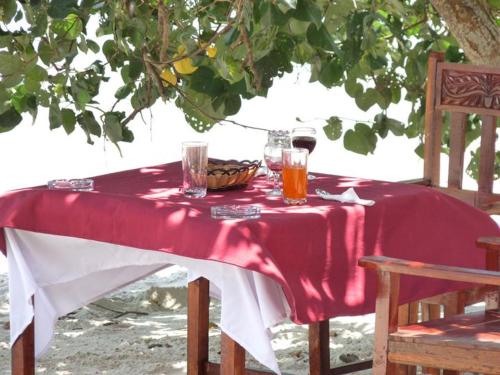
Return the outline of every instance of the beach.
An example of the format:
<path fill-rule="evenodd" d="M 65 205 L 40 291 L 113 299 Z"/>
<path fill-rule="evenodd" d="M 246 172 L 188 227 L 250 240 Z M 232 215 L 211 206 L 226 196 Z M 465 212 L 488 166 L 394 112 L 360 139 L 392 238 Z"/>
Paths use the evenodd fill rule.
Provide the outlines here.
<path fill-rule="evenodd" d="M 55 335 L 50 348 L 37 362 L 36 373 L 60 375 L 121 374 L 186 374 L 187 312 L 187 275 L 184 268 L 173 266 L 126 287 L 102 299 L 92 303 L 59 319 L 56 326 Z M 330 358 L 332 366 L 364 359 L 371 357 L 374 322 L 375 317 L 371 314 L 359 317 L 340 317 L 330 320 Z M 288 374 L 308 374 L 308 363 L 307 326 L 296 325 L 288 320 L 272 328 L 273 336 L 272 344 L 282 372 Z M 8 282 L 6 271 L 0 271 L 0 374 L 10 374 Z M 210 361 L 218 362 L 220 358 L 220 302 L 212 298 L 210 306 Z M 262 369 L 261 365 L 247 354 L 247 367 Z"/>

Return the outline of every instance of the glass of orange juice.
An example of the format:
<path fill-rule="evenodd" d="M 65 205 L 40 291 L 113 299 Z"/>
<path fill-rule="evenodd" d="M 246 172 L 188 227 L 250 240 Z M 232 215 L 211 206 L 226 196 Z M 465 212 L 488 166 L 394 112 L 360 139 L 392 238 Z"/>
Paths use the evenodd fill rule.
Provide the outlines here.
<path fill-rule="evenodd" d="M 292 149 L 283 149 L 282 154 L 282 161 L 283 165 L 282 169 L 283 185 L 283 196 L 285 204 L 296 205 L 307 203 L 307 170 L 308 150 L 304 148 L 294 148 Z"/>

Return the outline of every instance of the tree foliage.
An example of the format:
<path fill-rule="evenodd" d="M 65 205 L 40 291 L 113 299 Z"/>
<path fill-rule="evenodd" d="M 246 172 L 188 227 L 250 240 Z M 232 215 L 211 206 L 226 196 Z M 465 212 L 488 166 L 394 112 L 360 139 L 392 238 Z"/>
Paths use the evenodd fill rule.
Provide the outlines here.
<path fill-rule="evenodd" d="M 424 105 L 423 99 L 427 56 L 431 50 L 445 51 L 448 61 L 463 61 L 465 57 L 429 0 L 113 0 L 4 0 L 0 6 L 0 132 L 10 130 L 20 123 L 24 112 L 36 118 L 39 106 L 48 108 L 50 129 L 63 128 L 69 135 L 79 126 L 91 144 L 96 137 L 104 136 L 116 144 L 133 140 L 130 122 L 139 113 L 159 100 L 174 102 L 184 112 L 187 122 L 198 132 L 207 131 L 215 124 L 238 112 L 243 99 L 266 95 L 274 79 L 292 71 L 296 64 L 310 67 L 310 82 L 318 81 L 326 87 L 343 86 L 359 108 L 365 111 L 375 106 L 380 109 L 372 123 L 360 123 L 344 132 L 342 121 L 332 115 L 325 125 L 325 134 L 332 140 L 342 139 L 346 149 L 363 154 L 373 153 L 378 140 L 391 133 L 412 138 L 422 136 Z M 121 75 L 122 85 L 115 90 L 116 103 L 109 109 L 99 103 L 98 93 L 114 73 Z M 405 124 L 387 117 L 387 109 L 403 99 L 410 101 L 413 107 Z M 82 54 L 95 56 L 95 62 L 83 69 L 77 68 L 76 59 Z M 128 113 L 118 109 L 122 100 L 130 103 L 132 108 Z M 491 11 L 499 11 L 499 0 L 490 0 Z M 89 31 L 94 20 L 97 24 L 95 35 Z"/>

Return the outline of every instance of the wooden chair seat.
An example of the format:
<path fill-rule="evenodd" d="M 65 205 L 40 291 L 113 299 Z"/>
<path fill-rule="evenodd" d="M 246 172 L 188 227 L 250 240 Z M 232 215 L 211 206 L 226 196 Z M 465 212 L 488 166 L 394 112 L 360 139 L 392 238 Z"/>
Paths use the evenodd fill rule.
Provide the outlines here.
<path fill-rule="evenodd" d="M 500 310 L 489 310 L 466 314 L 400 327 L 388 336 L 388 361 L 404 364 L 413 365 L 435 366 L 438 362 L 440 367 L 453 370 L 462 370 L 492 374 L 500 374 Z M 470 361 L 470 355 L 472 350 L 476 360 Z"/>

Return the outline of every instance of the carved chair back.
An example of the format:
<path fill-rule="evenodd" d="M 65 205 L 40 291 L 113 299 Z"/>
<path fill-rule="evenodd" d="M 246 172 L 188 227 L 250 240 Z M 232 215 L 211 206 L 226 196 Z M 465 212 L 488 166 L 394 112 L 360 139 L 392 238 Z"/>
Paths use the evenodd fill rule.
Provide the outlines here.
<path fill-rule="evenodd" d="M 424 178 L 429 185 L 440 188 L 440 164 L 441 142 L 444 112 L 450 112 L 448 183 L 444 191 L 490 213 L 500 213 L 500 195 L 493 193 L 494 172 L 496 155 L 495 148 L 497 122 L 500 117 L 500 68 L 492 67 L 450 63 L 444 62 L 444 53 L 433 52 L 429 55 L 425 122 L 424 164 Z M 462 184 L 466 138 L 467 114 L 478 114 L 482 119 L 479 159 L 479 175 L 477 191 L 463 190 Z"/>

